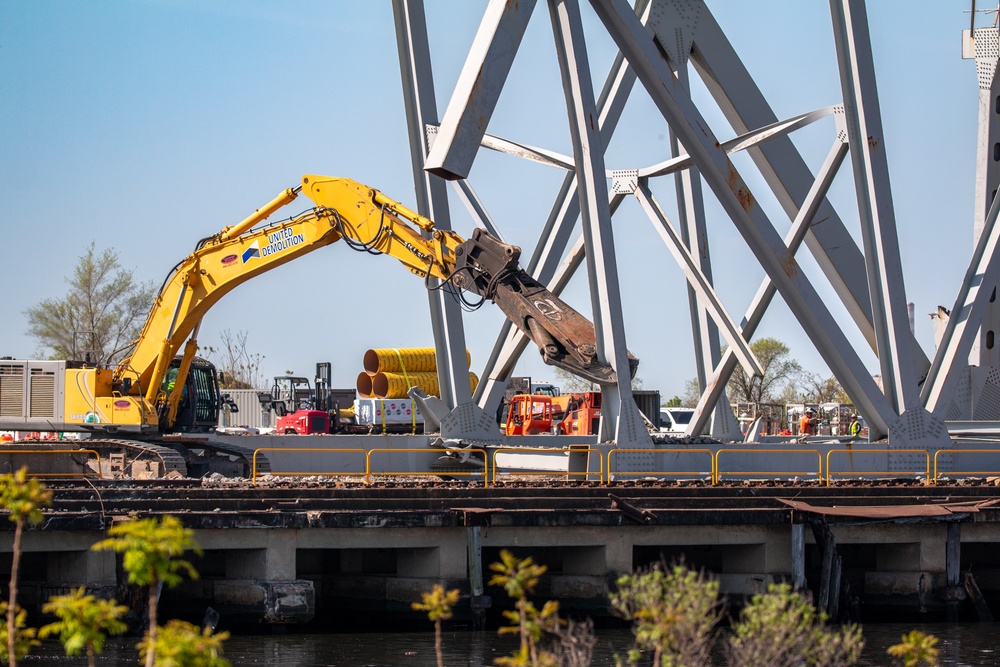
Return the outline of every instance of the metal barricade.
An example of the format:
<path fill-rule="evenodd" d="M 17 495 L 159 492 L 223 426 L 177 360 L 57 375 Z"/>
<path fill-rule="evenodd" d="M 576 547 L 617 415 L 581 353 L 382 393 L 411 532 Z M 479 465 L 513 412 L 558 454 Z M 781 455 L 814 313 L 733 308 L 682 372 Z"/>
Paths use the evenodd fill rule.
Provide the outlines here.
<path fill-rule="evenodd" d="M 572 445 L 567 447 L 542 449 L 530 447 L 500 447 L 492 450 L 492 483 L 497 484 L 497 467 L 496 458 L 498 453 L 509 453 L 518 452 L 535 454 L 546 456 L 566 455 L 568 457 L 575 453 L 585 453 L 589 456 L 596 452 L 599 465 L 599 483 L 605 483 L 604 460 L 600 450 L 594 449 L 589 446 Z M 569 460 L 567 460 L 567 471 L 539 470 L 519 470 L 514 474 L 526 476 L 543 476 L 564 475 L 568 477 L 577 476 L 582 476 L 584 482 L 588 479 L 590 474 L 589 470 L 577 471 L 569 470 Z M 503 473 L 507 475 L 512 473 Z"/>
<path fill-rule="evenodd" d="M 641 471 L 631 472 L 623 472 L 615 471 L 615 477 L 622 476 L 684 476 L 701 477 L 708 474 L 713 486 L 717 481 L 716 454 L 710 449 L 662 449 L 640 448 L 617 448 L 608 451 L 607 475 L 609 482 L 612 475 L 612 455 L 622 453 L 667 454 L 671 455 L 692 454 L 705 454 L 709 456 L 710 469 L 707 473 L 702 470 Z"/>
<path fill-rule="evenodd" d="M 23 449 L 11 449 L 1 448 L 0 455 L 13 454 L 44 454 L 48 455 L 63 454 L 79 454 L 81 453 L 93 455 L 96 460 L 97 466 L 95 473 L 98 479 L 103 479 L 103 475 L 101 469 L 101 457 L 97 451 L 89 449 L 69 449 L 47 450 Z M 66 477 L 87 477 L 91 475 L 86 471 L 78 473 L 67 472 L 53 473 L 33 473 L 29 470 L 27 474 L 33 477 L 47 477 L 51 478 Z"/>
<path fill-rule="evenodd" d="M 890 472 L 888 469 L 883 471 L 877 470 L 856 470 L 834 473 L 831 468 L 830 459 L 833 454 L 844 454 L 853 457 L 868 454 L 923 454 L 925 461 L 925 467 L 924 474 L 929 484 L 931 471 L 930 456 L 928 450 L 914 449 L 858 449 L 852 448 L 843 450 L 828 450 L 826 460 L 826 485 L 830 487 L 833 474 L 844 476 L 851 475 L 880 475 L 886 477 L 900 476 Z M 921 471 L 914 471 L 913 475 L 918 476 Z"/>
<path fill-rule="evenodd" d="M 273 447 L 269 448 L 259 448 L 254 451 L 252 461 L 252 471 L 251 475 L 252 483 L 255 487 L 258 474 L 257 469 L 257 461 L 258 453 L 263 452 L 302 453 L 330 453 L 361 454 L 365 460 L 364 471 L 355 472 L 351 471 L 298 472 L 269 472 L 270 476 L 355 476 L 367 478 L 367 451 L 362 448 L 288 448 Z"/>
<path fill-rule="evenodd" d="M 996 450 L 975 449 L 942 449 L 935 452 L 933 464 L 933 483 L 937 484 L 939 477 L 938 457 L 942 454 L 989 454 L 994 456 L 998 455 Z M 1000 475 L 1000 469 L 995 468 L 991 470 L 957 470 L 947 471 L 951 475 Z"/>
<path fill-rule="evenodd" d="M 810 477 L 816 477 L 821 484 L 823 477 L 823 462 L 822 455 L 818 450 L 810 449 L 789 449 L 769 448 L 765 449 L 757 448 L 735 448 L 733 449 L 721 449 L 716 452 L 716 483 L 722 479 L 722 471 L 720 461 L 722 454 L 815 454 L 817 458 L 817 471 L 807 470 L 764 470 L 760 471 L 746 470 L 731 474 L 740 476 L 761 475 L 775 478 L 785 475 L 804 475 Z"/>
<path fill-rule="evenodd" d="M 368 451 L 366 457 L 366 484 L 370 485 L 372 476 L 371 461 L 372 455 L 378 453 L 382 454 L 395 453 L 411 453 L 415 452 L 424 453 L 435 452 L 452 453 L 457 451 L 463 453 L 478 453 L 483 455 L 483 471 L 432 471 L 416 471 L 412 470 L 400 471 L 380 471 L 374 474 L 386 476 L 415 476 L 422 477 L 433 476 L 437 477 L 444 476 L 451 477 L 462 476 L 475 477 L 482 476 L 485 488 L 489 486 L 487 453 L 485 449 L 475 448 L 465 448 L 458 450 L 446 448 L 434 448 L 420 447 L 418 448 L 376 448 Z"/>

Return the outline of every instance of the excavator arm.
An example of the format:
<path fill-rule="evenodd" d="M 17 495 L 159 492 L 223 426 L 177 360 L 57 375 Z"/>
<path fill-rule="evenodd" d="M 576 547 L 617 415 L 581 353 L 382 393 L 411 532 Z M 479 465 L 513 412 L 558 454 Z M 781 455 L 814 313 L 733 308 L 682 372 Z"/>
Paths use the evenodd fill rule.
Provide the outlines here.
<path fill-rule="evenodd" d="M 524 272 L 517 264 L 521 249 L 503 243 L 479 228 L 468 241 L 449 230 L 436 229 L 433 222 L 371 188 L 350 179 L 306 175 L 299 187 L 287 190 L 245 220 L 199 242 L 194 251 L 171 271 L 160 291 L 130 356 L 121 362 L 114 373 L 114 385 L 122 394 L 142 395 L 150 411 L 168 406 L 168 425 L 173 423 L 189 363 L 197 350 L 197 331 L 204 314 L 232 289 L 258 275 L 341 239 L 355 250 L 391 255 L 417 276 L 437 278 L 493 301 L 539 348 L 546 362 L 599 383 L 615 382 L 615 370 L 597 359 L 593 325 Z M 266 225 L 268 216 L 295 200 L 301 191 L 316 205 L 299 215 Z M 169 365 L 184 345 L 184 354 L 171 393 L 163 386 Z"/>
<path fill-rule="evenodd" d="M 611 383 L 617 380 L 614 369 L 598 360 L 594 326 L 590 321 L 553 294 L 519 267 L 520 248 L 502 242 L 483 229 L 475 229 L 471 239 L 464 240 L 453 232 L 435 229 L 433 222 L 381 194 L 349 179 L 308 176 L 303 179 L 303 190 L 320 208 L 330 210 L 344 226 L 341 232 L 344 237 L 362 241 L 366 247 L 392 255 L 418 275 L 432 275 L 493 302 L 537 345 L 545 362 L 597 383 Z M 634 375 L 639 360 L 629 355 L 630 375 Z M 431 240 L 424 240 L 407 222 L 430 234 Z"/>

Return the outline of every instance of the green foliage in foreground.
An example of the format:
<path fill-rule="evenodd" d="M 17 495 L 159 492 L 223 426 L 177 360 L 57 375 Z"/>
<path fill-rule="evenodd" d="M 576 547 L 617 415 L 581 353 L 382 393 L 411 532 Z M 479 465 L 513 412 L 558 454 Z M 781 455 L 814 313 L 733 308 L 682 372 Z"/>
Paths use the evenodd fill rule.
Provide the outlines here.
<path fill-rule="evenodd" d="M 722 603 L 719 597 L 719 584 L 703 574 L 678 565 L 667 570 L 658 566 L 620 577 L 610 599 L 612 607 L 618 615 L 632 622 L 635 644 L 626 661 L 630 665 L 642 664 L 646 653 L 652 652 L 654 665 L 674 667 L 709 664 L 711 649 L 715 641 L 714 630 L 721 618 Z"/>
<path fill-rule="evenodd" d="M 59 637 L 67 656 L 75 656 L 85 651 L 90 665 L 94 665 L 94 656 L 102 652 L 107 635 L 116 635 L 124 633 L 127 629 L 127 625 L 122 619 L 129 609 L 125 606 L 117 604 L 115 600 L 98 599 L 91 595 L 86 595 L 84 586 L 64 595 L 51 597 L 42 608 L 43 613 L 55 615 L 59 621 L 43 626 L 39 631 L 39 637 L 44 638 L 54 635 Z"/>
<path fill-rule="evenodd" d="M 766 594 L 754 595 L 733 626 L 728 643 L 728 664 L 734 667 L 765 665 L 776 667 L 796 667 L 803 664 L 830 667 L 846 667 L 857 662 L 864 644 L 859 627 L 855 625 L 833 628 L 826 625 L 827 617 L 816 610 L 812 603 L 788 584 L 771 584 Z"/>
<path fill-rule="evenodd" d="M 435 647 L 438 667 L 444 667 L 441 631 L 441 621 L 452 619 L 453 613 L 452 609 L 459 602 L 459 589 L 453 589 L 446 592 L 443 586 L 439 584 L 435 584 L 431 592 L 422 594 L 422 602 L 411 604 L 413 610 L 427 612 L 429 619 L 435 624 Z"/>
<path fill-rule="evenodd" d="M 613 610 L 621 617 L 631 621 L 635 643 L 626 657 L 616 656 L 617 666 L 650 665 L 654 667 L 709 667 L 713 650 L 721 641 L 729 667 L 848 667 L 858 662 L 864 643 L 859 625 L 840 626 L 828 625 L 828 618 L 814 607 L 807 594 L 795 590 L 788 584 L 771 584 L 767 591 L 753 596 L 735 619 L 731 619 L 731 632 L 721 633 L 718 628 L 725 616 L 726 598 L 719 596 L 719 583 L 706 574 L 679 564 L 668 568 L 660 564 L 619 578 L 610 599 Z M 515 610 L 503 611 L 510 624 L 500 629 L 501 634 L 518 634 L 522 642 L 513 655 L 494 660 L 503 667 L 588 667 L 591 663 L 592 650 L 597 641 L 590 620 L 582 623 L 559 618 L 558 603 L 549 601 L 539 610 L 529 598 L 547 568 L 528 558 L 520 559 L 504 549 L 500 562 L 489 565 L 494 574 L 489 584 L 503 587 L 515 602 Z M 886 651 L 902 667 L 934 666 L 938 664 L 937 638 L 915 631 L 903 636 L 903 642 Z M 450 618 L 451 605 L 442 602 L 443 588 L 436 585 L 434 592 L 423 594 L 424 604 L 414 603 L 413 608 L 431 613 L 446 607 Z M 431 618 L 439 627 L 441 616 Z"/>
<path fill-rule="evenodd" d="M 18 659 L 25 656 L 33 645 L 36 630 L 25 627 L 25 614 L 17 605 L 17 589 L 22 537 L 26 524 L 36 525 L 43 520 L 42 508 L 52 505 L 52 492 L 34 477 L 29 478 L 27 467 L 22 467 L 16 473 L 0 475 L 0 507 L 8 512 L 8 519 L 15 524 L 15 532 L 12 546 L 12 558 L 8 600 L 4 606 L 4 613 L 6 617 L 6 626 L 3 633 L 4 644 L 0 657 L 10 664 L 16 666 Z"/>
<path fill-rule="evenodd" d="M 156 667 L 230 667 L 231 663 L 222 656 L 223 643 L 229 636 L 228 632 L 213 634 L 211 629 L 200 630 L 198 626 L 179 620 L 171 620 L 154 635 L 150 633 L 138 646 L 140 653 L 156 655 L 155 662 Z"/>
<path fill-rule="evenodd" d="M 123 566 L 127 572 L 129 583 L 148 588 L 148 607 L 149 629 L 147 637 L 141 645 L 146 655 L 145 666 L 150 667 L 160 663 L 156 651 L 162 645 L 158 640 L 157 612 L 158 590 L 160 582 L 172 588 L 182 581 L 184 572 L 194 579 L 199 575 L 190 563 L 179 557 L 189 550 L 200 555 L 202 551 L 193 536 L 193 531 L 184 527 L 178 518 L 165 514 L 161 519 L 152 518 L 132 520 L 114 525 L 108 532 L 112 536 L 93 545 L 94 550 L 111 550 L 123 554 Z"/>
<path fill-rule="evenodd" d="M 27 656 L 32 648 L 40 644 L 37 638 L 37 629 L 26 626 L 27 611 L 17 606 L 12 614 L 9 611 L 7 602 L 0 602 L 0 614 L 13 619 L 13 641 L 8 633 L 10 624 L 0 625 L 0 640 L 2 644 L 0 648 L 0 661 L 16 665 L 17 661 Z M 14 660 L 10 660 L 10 647 L 13 647 Z"/>
<path fill-rule="evenodd" d="M 936 647 L 939 640 L 933 635 L 929 635 L 917 630 L 914 630 L 902 636 L 900 644 L 894 645 L 887 649 L 887 654 L 896 659 L 892 664 L 904 667 L 917 667 L 922 664 L 933 666 L 939 665 L 939 651 Z"/>

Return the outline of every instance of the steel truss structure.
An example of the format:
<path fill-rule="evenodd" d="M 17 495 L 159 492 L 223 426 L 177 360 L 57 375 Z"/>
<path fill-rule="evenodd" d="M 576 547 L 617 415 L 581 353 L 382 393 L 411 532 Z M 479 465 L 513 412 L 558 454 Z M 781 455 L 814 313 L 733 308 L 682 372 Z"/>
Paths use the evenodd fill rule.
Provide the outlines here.
<path fill-rule="evenodd" d="M 966 35 L 968 57 L 976 57 L 982 93 L 976 229 L 978 244 L 934 358 L 928 360 L 910 330 L 864 0 L 829 0 L 843 104 L 782 120 L 777 117 L 703 0 L 591 0 L 589 5 L 619 49 L 601 90 L 594 92 L 578 0 L 490 0 L 444 115 L 438 118 L 422 1 L 393 0 L 418 211 L 450 229 L 446 182 L 450 182 L 480 225 L 498 233 L 466 177 L 483 147 L 562 168 L 566 173 L 526 270 L 558 296 L 581 265 L 586 266 L 600 357 L 625 378 L 629 373 L 611 216 L 626 197 L 634 196 L 686 277 L 701 396 L 689 433 L 710 432 L 723 438 L 740 436 L 723 389 L 738 363 L 750 376 L 760 371 L 748 344 L 775 296 L 779 294 L 867 422 L 873 439 L 888 435 L 894 447 L 945 447 L 951 442 L 944 420 L 997 419 L 1000 414 L 1000 359 L 992 338 L 1000 316 L 991 306 L 998 269 L 997 191 L 1000 169 L 1000 103 L 996 80 L 997 29 L 978 29 Z M 566 156 L 485 133 L 533 11 L 549 12 L 562 80 L 573 152 Z M 508 322 L 501 328 L 475 396 L 469 394 L 462 320 L 458 307 L 433 290 L 430 295 L 445 401 L 463 415 L 454 435 L 486 434 L 508 379 L 528 340 Z M 740 321 L 730 316 L 714 292 L 702 186 L 716 198 L 767 275 Z M 603 155 L 630 95 L 647 94 L 670 128 L 673 159 L 650 166 L 608 172 Z M 601 387 L 604 395 L 601 441 L 613 440 L 622 448 L 651 446 L 627 382 Z M 878 384 L 795 258 L 805 244 L 879 361 L 882 382 Z M 789 133 L 832 114 L 838 128 L 820 172 L 814 175 L 790 139 Z M 746 150 L 793 225 L 782 238 L 729 156 Z M 862 225 L 859 244 L 826 197 L 831 182 L 849 155 Z M 691 70 L 703 81 L 731 128 L 711 128 L 688 91 Z M 674 224 L 649 189 L 650 179 L 673 175 L 679 206 Z"/>

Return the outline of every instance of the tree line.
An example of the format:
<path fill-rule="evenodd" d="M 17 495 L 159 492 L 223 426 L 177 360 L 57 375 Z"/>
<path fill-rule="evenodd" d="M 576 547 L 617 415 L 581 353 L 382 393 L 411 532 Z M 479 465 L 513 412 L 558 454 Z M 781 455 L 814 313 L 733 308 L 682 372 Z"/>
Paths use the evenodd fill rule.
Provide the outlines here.
<path fill-rule="evenodd" d="M 755 340 L 748 346 L 761 364 L 763 372 L 761 376 L 751 378 L 739 365 L 727 383 L 728 400 L 732 403 L 780 404 L 807 403 L 852 403 L 851 399 L 835 377 L 806 371 L 796 359 L 792 357 L 791 351 L 785 343 L 775 338 L 768 337 Z M 671 399 L 675 406 L 695 407 L 702 393 L 698 378 L 692 378 L 686 382 L 684 396 Z"/>

